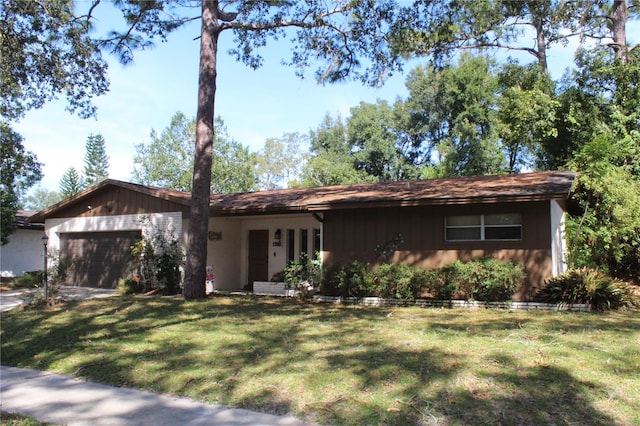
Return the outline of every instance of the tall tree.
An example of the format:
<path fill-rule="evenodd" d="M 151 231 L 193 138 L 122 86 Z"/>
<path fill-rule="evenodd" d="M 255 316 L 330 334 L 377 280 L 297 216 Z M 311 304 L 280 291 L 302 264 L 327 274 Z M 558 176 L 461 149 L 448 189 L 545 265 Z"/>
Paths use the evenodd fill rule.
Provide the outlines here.
<path fill-rule="evenodd" d="M 351 148 L 356 170 L 362 170 L 379 181 L 391 181 L 414 178 L 418 176 L 418 170 L 410 164 L 404 153 L 401 145 L 393 109 L 386 101 L 378 101 L 375 105 L 362 102 L 356 107 L 351 108 L 351 115 L 347 123 L 347 137 Z"/>
<path fill-rule="evenodd" d="M 95 184 L 108 177 L 109 159 L 108 155 L 106 153 L 106 149 L 104 137 L 100 134 L 94 135 L 92 134 L 88 136 L 85 147 L 84 166 L 85 185 L 88 186 Z"/>
<path fill-rule="evenodd" d="M 14 222 L 19 200 L 25 191 L 42 179 L 41 165 L 34 154 L 24 149 L 22 136 L 14 131 L 6 122 L 0 120 L 0 189 L 1 193 L 0 208 L 0 221 L 1 225 L 0 242 L 3 246 L 8 242 L 8 238 L 15 229 Z"/>
<path fill-rule="evenodd" d="M 87 41 L 86 49 L 96 56 L 79 55 L 82 68 L 69 85 L 57 84 L 60 80 L 54 80 L 52 93 L 60 93 L 68 86 L 72 91 L 71 107 L 80 99 L 85 100 L 102 89 L 91 84 L 82 86 L 82 82 L 93 82 L 105 75 L 104 65 L 97 51 L 89 49 L 98 46 L 117 54 L 122 62 L 131 62 L 134 50 L 148 48 L 154 39 L 164 40 L 170 32 L 197 18 L 201 21 L 198 101 L 190 225 L 187 241 L 187 260 L 185 277 L 184 294 L 187 299 L 204 297 L 207 233 L 213 149 L 218 42 L 221 33 L 230 31 L 235 33 L 234 46 L 230 53 L 252 68 L 258 68 L 263 62 L 258 50 L 264 46 L 269 38 L 280 39 L 290 36 L 292 56 L 288 64 L 296 67 L 300 76 L 306 68 L 320 64 L 315 76 L 322 81 L 331 82 L 353 77 L 371 84 L 380 84 L 389 73 L 400 67 L 396 57 L 388 52 L 387 34 L 397 9 L 394 0 L 382 0 L 314 2 L 265 1 L 240 2 L 229 0 L 202 0 L 199 17 L 193 15 L 193 9 L 183 2 L 123 0 L 113 3 L 121 12 L 126 24 L 122 31 L 112 31 L 100 40 L 87 37 L 100 1 L 87 3 L 83 12 L 77 3 L 56 0 L 63 5 L 64 16 L 57 17 L 52 29 L 29 23 L 36 36 L 44 36 L 38 45 L 47 46 L 47 36 L 56 36 L 59 26 L 75 30 L 70 38 L 58 37 L 53 39 L 64 47 L 75 46 L 73 40 Z M 38 7 L 33 14 L 39 18 L 48 14 L 42 2 L 36 2 Z M 26 99 L 19 87 L 11 93 L 14 99 Z M 48 79 L 55 75 L 55 67 L 49 67 L 45 75 Z M 24 4 L 19 0 L 12 0 L 12 6 Z M 21 26 L 24 13 L 15 20 Z M 20 50 L 18 44 L 5 51 Z M 82 79 L 84 70 L 89 70 L 88 78 Z M 80 15 L 67 17 L 77 10 Z M 20 57 L 11 63 L 20 63 Z M 27 68 L 26 74 L 35 73 Z"/>
<path fill-rule="evenodd" d="M 414 55 L 431 57 L 438 66 L 448 62 L 453 55 L 461 50 L 500 50 L 525 52 L 533 56 L 544 72 L 548 72 L 547 50 L 554 45 L 566 43 L 575 34 L 571 31 L 578 19 L 579 12 L 584 6 L 579 2 L 567 2 L 552 0 L 448 0 L 437 2 L 426 0 L 416 0 L 411 5 L 403 6 L 400 13 L 401 19 L 397 20 L 394 28 L 393 46 L 395 51 L 406 56 Z"/>
<path fill-rule="evenodd" d="M 308 136 L 297 133 L 287 133 L 278 138 L 270 138 L 266 140 L 263 148 L 258 155 L 258 160 L 256 169 L 256 173 L 258 178 L 258 185 L 260 189 L 268 190 L 286 188 L 299 178 L 302 169 L 307 159 L 301 147 L 308 145 Z"/>
<path fill-rule="evenodd" d="M 546 138 L 557 138 L 556 119 L 556 111 L 560 105 L 555 97 L 553 84 L 549 76 L 544 73 L 537 64 L 522 66 L 513 62 L 508 62 L 500 67 L 497 76 L 499 85 L 497 103 L 498 133 L 508 161 L 507 172 L 512 173 L 520 172 L 524 168 L 533 168 L 537 157 L 541 150 L 540 142 Z"/>
<path fill-rule="evenodd" d="M 194 142 L 195 138 L 195 119 L 189 119 L 181 112 L 176 112 L 172 118 L 170 124 L 158 135 L 155 129 L 151 131 L 149 142 L 136 145 L 136 154 L 134 158 L 133 180 L 142 184 L 189 192 L 192 184 Z M 256 189 L 256 180 L 254 169 L 256 161 L 255 155 L 249 152 L 248 148 L 242 145 L 231 138 L 222 119 L 218 117 L 215 122 L 216 136 L 213 156 L 217 159 L 212 168 L 211 191 L 217 193 L 244 192 Z"/>
<path fill-rule="evenodd" d="M 79 173 L 75 168 L 71 167 L 65 171 L 60 181 L 59 186 L 60 194 L 63 199 L 73 196 L 85 188 L 83 181 Z"/>
<path fill-rule="evenodd" d="M 483 57 L 473 57 L 465 53 L 460 58 L 457 64 L 438 69 L 428 66 L 415 68 L 410 74 L 406 84 L 410 94 L 404 105 L 410 117 L 411 132 L 419 145 L 414 148 L 430 154 L 432 149 L 437 149 L 439 163 L 443 165 L 445 175 L 450 176 L 479 175 L 499 173 L 505 171 L 505 160 L 497 133 L 498 126 L 495 108 L 498 85 L 493 72 L 494 62 Z"/>

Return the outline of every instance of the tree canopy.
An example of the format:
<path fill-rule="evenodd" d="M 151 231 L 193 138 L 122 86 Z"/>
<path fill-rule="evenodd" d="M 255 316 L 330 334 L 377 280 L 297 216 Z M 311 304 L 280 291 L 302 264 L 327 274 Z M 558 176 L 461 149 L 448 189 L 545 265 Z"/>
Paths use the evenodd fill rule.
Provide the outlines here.
<path fill-rule="evenodd" d="M 190 192 L 192 183 L 194 145 L 195 137 L 195 119 L 189 119 L 181 112 L 176 112 L 172 118 L 170 124 L 158 135 L 155 129 L 151 131 L 149 142 L 136 145 L 136 153 L 134 160 L 133 180 L 142 184 L 183 191 Z M 216 140 L 214 146 L 214 156 L 216 160 L 212 165 L 211 191 L 215 193 L 244 192 L 256 189 L 256 180 L 254 169 L 256 162 L 256 156 L 229 135 L 222 119 L 218 117 L 216 121 Z"/>
<path fill-rule="evenodd" d="M 34 154 L 24 149 L 22 136 L 14 131 L 6 122 L 0 120 L 0 187 L 1 197 L 0 204 L 1 208 L 0 217 L 1 228 L 0 241 L 2 245 L 7 243 L 9 237 L 15 229 L 14 223 L 20 199 L 28 189 L 42 179 L 41 165 Z"/>

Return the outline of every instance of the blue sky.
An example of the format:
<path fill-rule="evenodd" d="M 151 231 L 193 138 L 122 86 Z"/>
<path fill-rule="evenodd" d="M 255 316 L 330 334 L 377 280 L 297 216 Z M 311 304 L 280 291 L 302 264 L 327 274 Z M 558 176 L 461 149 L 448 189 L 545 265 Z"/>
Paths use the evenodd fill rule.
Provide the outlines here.
<path fill-rule="evenodd" d="M 31 111 L 13 128 L 24 137 L 24 148 L 34 153 L 43 165 L 44 177 L 40 184 L 43 188 L 57 191 L 61 177 L 68 168 L 74 167 L 79 171 L 83 170 L 86 138 L 91 134 L 101 134 L 105 137 L 107 154 L 110 158 L 109 176 L 114 179 L 131 180 L 136 145 L 148 141 L 152 128 L 159 132 L 169 125 L 171 118 L 178 110 L 193 118 L 196 112 L 199 47 L 199 24 L 193 24 L 169 36 L 167 43 L 157 43 L 154 49 L 137 53 L 133 64 L 123 67 L 113 58 L 109 58 L 110 92 L 94 101 L 99 110 L 97 119 L 82 120 L 65 111 L 65 99 L 49 103 L 40 110 Z M 295 76 L 294 69 L 280 64 L 289 47 L 286 40 L 272 41 L 263 52 L 265 63 L 263 67 L 255 71 L 236 61 L 225 53 L 233 41 L 233 33 L 226 32 L 221 35 L 221 47 L 218 59 L 218 86 L 216 98 L 216 115 L 223 118 L 232 137 L 254 151 L 261 150 L 265 140 L 291 132 L 305 133 L 317 127 L 325 114 L 348 116 L 350 108 L 363 102 L 374 102 L 378 99 L 394 101 L 398 96 L 406 98 L 405 75 L 394 75 L 380 88 L 371 88 L 355 82 L 321 86 L 315 83 L 312 69 L 308 70 L 308 77 L 302 80 Z M 572 52 L 567 50 L 551 51 L 549 61 L 554 75 L 558 76 L 572 62 Z"/>

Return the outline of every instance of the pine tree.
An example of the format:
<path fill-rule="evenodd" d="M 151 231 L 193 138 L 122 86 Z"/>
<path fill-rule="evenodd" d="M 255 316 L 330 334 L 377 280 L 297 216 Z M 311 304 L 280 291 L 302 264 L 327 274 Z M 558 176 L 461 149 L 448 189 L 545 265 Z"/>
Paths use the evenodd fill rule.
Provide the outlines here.
<path fill-rule="evenodd" d="M 88 136 L 85 148 L 85 153 L 84 160 L 85 164 L 84 171 L 86 186 L 90 186 L 108 178 L 109 158 L 106 153 L 105 142 L 104 138 L 101 134 L 94 135 L 92 134 Z"/>
<path fill-rule="evenodd" d="M 60 193 L 63 199 L 73 196 L 79 192 L 84 189 L 81 178 L 79 174 L 75 168 L 71 167 L 65 173 L 62 177 L 59 186 Z"/>

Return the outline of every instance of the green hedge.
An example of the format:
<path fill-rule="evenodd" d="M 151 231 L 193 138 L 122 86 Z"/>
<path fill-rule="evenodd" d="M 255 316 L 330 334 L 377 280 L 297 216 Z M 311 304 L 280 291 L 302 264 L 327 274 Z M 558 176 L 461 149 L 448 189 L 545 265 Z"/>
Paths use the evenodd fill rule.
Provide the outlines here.
<path fill-rule="evenodd" d="M 525 279 L 525 274 L 521 264 L 486 258 L 465 262 L 457 261 L 450 265 L 435 269 L 418 268 L 403 264 L 384 264 L 374 267 L 367 263 L 359 262 L 330 266 L 325 269 L 321 290 L 326 296 L 359 297 L 374 296 L 386 298 L 411 299 L 423 297 L 427 291 L 432 298 L 441 300 L 460 299 L 470 299 L 482 301 L 508 301 Z"/>

